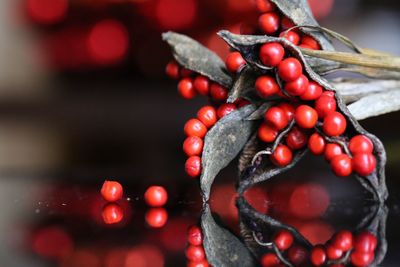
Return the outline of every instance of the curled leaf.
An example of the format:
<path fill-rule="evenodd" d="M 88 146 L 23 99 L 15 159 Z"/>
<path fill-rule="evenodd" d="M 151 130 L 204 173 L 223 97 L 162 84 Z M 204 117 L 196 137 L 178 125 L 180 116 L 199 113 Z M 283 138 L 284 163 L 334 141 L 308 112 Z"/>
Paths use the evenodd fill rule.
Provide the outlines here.
<path fill-rule="evenodd" d="M 254 87 L 255 79 L 256 78 L 253 70 L 247 66 L 245 66 L 237 77 L 229 93 L 229 94 L 227 102 L 231 103 L 235 102 L 238 98 L 243 97 L 250 92 L 251 92 Z"/>

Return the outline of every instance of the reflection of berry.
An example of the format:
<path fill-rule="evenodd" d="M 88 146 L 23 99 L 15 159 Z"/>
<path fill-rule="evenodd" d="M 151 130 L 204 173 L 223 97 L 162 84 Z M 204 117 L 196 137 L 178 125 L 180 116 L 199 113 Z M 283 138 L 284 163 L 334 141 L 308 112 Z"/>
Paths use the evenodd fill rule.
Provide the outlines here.
<path fill-rule="evenodd" d="M 198 246 L 202 245 L 203 241 L 203 238 L 201 230 L 198 226 L 191 226 L 188 230 L 187 235 L 188 241 L 191 245 Z"/>
<path fill-rule="evenodd" d="M 148 210 L 145 215 L 145 220 L 147 224 L 151 227 L 155 228 L 159 228 L 164 226 L 168 219 L 168 215 L 167 211 L 163 208 L 152 208 Z"/>
<path fill-rule="evenodd" d="M 114 203 L 110 203 L 106 205 L 105 205 L 102 211 L 102 215 L 103 221 L 107 224 L 115 224 L 121 222 L 122 218 L 123 220 L 124 214 L 123 210 L 118 204 Z"/>

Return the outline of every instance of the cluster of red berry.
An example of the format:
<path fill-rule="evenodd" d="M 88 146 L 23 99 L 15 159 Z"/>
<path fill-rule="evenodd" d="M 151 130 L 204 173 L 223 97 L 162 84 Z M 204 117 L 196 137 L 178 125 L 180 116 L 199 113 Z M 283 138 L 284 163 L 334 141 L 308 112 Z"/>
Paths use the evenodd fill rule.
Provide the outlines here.
<path fill-rule="evenodd" d="M 203 236 L 201 230 L 197 225 L 192 225 L 194 226 L 189 227 L 187 234 L 188 245 L 185 251 L 186 257 L 188 261 L 187 266 L 188 267 L 206 267 L 210 266 L 206 258 L 206 257 L 203 246 L 202 247 L 203 241 Z"/>
<path fill-rule="evenodd" d="M 329 267 L 344 267 L 344 264 L 334 262 L 340 262 L 349 252 L 351 264 L 356 267 L 365 267 L 370 265 L 374 259 L 374 254 L 377 244 L 377 240 L 375 236 L 369 232 L 361 232 L 354 237 L 351 232 L 344 230 L 338 232 L 324 245 L 317 245 L 313 247 L 310 254 L 308 252 L 304 247 L 294 244 L 294 240 L 293 236 L 289 231 L 281 230 L 273 237 L 273 242 L 282 255 L 286 255 L 288 260 L 295 266 L 325 266 L 329 263 Z M 263 255 L 261 259 L 261 265 L 264 267 L 274 267 L 285 266 L 274 252 L 270 252 Z"/>
<path fill-rule="evenodd" d="M 314 155 L 325 154 L 325 158 L 330 162 L 333 172 L 339 176 L 348 176 L 354 171 L 358 174 L 364 176 L 371 174 L 376 168 L 376 160 L 373 154 L 373 143 L 366 136 L 358 135 L 351 138 L 349 143 L 338 137 L 346 131 L 347 123 L 345 116 L 337 111 L 337 104 L 334 92 L 325 89 L 315 82 L 310 80 L 303 71 L 303 67 L 299 60 L 290 56 L 281 44 L 272 42 L 261 45 L 259 53 L 260 60 L 265 66 L 276 68 L 277 79 L 270 75 L 262 75 L 256 79 L 255 88 L 260 97 L 266 99 L 276 95 L 288 100 L 270 108 L 265 113 L 265 121 L 260 127 L 258 133 L 259 139 L 267 143 L 273 143 L 281 131 L 290 126 L 290 123 L 293 119 L 297 126 L 293 127 L 286 135 L 285 144 L 279 144 L 271 155 L 271 161 L 276 165 L 281 167 L 289 164 L 292 160 L 293 155 L 292 150 L 297 150 L 307 145 Z M 279 82 L 283 84 L 281 90 Z M 310 131 L 315 128 L 314 134 Z"/>

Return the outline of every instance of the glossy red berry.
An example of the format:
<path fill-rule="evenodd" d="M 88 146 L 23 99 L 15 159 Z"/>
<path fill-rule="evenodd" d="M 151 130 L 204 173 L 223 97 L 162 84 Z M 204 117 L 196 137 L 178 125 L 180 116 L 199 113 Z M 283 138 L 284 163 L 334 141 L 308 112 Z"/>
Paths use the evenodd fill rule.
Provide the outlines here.
<path fill-rule="evenodd" d="M 341 113 L 337 112 L 332 112 L 327 115 L 324 119 L 323 124 L 323 132 L 329 136 L 338 136 L 344 133 L 346 129 L 347 125 L 346 119 Z"/>
<path fill-rule="evenodd" d="M 300 246 L 295 245 L 291 247 L 290 248 L 288 251 L 288 257 L 291 263 L 295 265 L 293 266 L 300 266 L 306 261 L 308 257 L 308 253 L 306 249 Z"/>
<path fill-rule="evenodd" d="M 335 247 L 331 245 L 328 245 L 326 248 L 326 252 L 328 259 L 332 260 L 336 260 L 342 257 L 343 255 L 343 251 L 338 248 Z"/>
<path fill-rule="evenodd" d="M 145 215 L 145 220 L 148 225 L 153 228 L 159 228 L 163 227 L 166 223 L 168 219 L 168 215 L 167 211 L 163 208 L 152 208 L 148 210 Z"/>
<path fill-rule="evenodd" d="M 275 33 L 278 31 L 280 24 L 280 17 L 277 13 L 273 12 L 269 12 L 261 15 L 258 20 L 258 24 L 260 29 L 265 33 L 270 35 Z"/>
<path fill-rule="evenodd" d="M 166 204 L 166 203 L 168 199 L 168 194 L 164 187 L 160 186 L 150 186 L 146 191 L 144 195 L 145 202 L 150 206 L 153 207 L 160 207 Z"/>
<path fill-rule="evenodd" d="M 194 178 L 199 176 L 201 173 L 201 158 L 198 156 L 193 156 L 188 158 L 185 164 L 185 170 L 186 172 L 189 176 Z"/>
<path fill-rule="evenodd" d="M 212 83 L 210 89 L 210 94 L 213 99 L 218 102 L 222 102 L 226 100 L 228 96 L 228 90 L 224 87 L 216 83 Z"/>
<path fill-rule="evenodd" d="M 208 262 L 206 261 L 208 260 L 203 260 L 201 261 L 190 261 L 187 263 L 187 267 L 208 267 L 210 266 Z"/>
<path fill-rule="evenodd" d="M 303 94 L 299 97 L 303 100 L 309 101 L 318 99 L 321 96 L 323 89 L 320 85 L 313 81 L 309 81 L 307 88 Z"/>
<path fill-rule="evenodd" d="M 275 94 L 277 94 L 280 90 L 279 86 L 274 78 L 270 76 L 265 75 L 263 76 L 258 77 L 255 83 L 255 88 L 259 96 L 263 98 L 267 98 L 274 95 Z"/>
<path fill-rule="evenodd" d="M 326 91 L 323 91 L 322 95 L 332 97 L 336 96 L 335 95 L 335 93 L 334 92 L 329 90 L 324 90 Z"/>
<path fill-rule="evenodd" d="M 234 73 L 236 73 L 240 71 L 242 67 L 246 64 L 246 62 L 240 53 L 241 52 L 234 51 L 236 52 L 231 52 L 227 57 L 225 61 L 225 64 L 229 72 Z"/>
<path fill-rule="evenodd" d="M 123 210 L 120 205 L 119 205 L 115 203 L 109 203 L 105 205 L 102 210 L 102 217 L 105 224 L 115 224 L 121 222 L 124 216 L 124 214 Z"/>
<path fill-rule="evenodd" d="M 198 246 L 202 245 L 203 241 L 203 238 L 201 230 L 198 226 L 192 226 L 188 229 L 187 236 L 189 244 L 196 246 Z"/>
<path fill-rule="evenodd" d="M 211 106 L 204 106 L 199 110 L 197 114 L 197 118 L 208 128 L 211 128 L 217 121 L 217 112 L 215 108 Z"/>
<path fill-rule="evenodd" d="M 276 246 L 279 250 L 286 250 L 290 247 L 292 246 L 294 240 L 293 236 L 289 231 L 285 230 L 282 230 L 278 232 L 273 239 L 273 241 Z"/>
<path fill-rule="evenodd" d="M 259 12 L 263 12 L 262 13 L 274 11 L 276 8 L 275 4 L 268 0 L 256 0 L 256 6 Z"/>
<path fill-rule="evenodd" d="M 307 143 L 307 135 L 302 131 L 296 127 L 294 127 L 288 134 L 286 138 L 286 143 L 289 148 L 293 150 L 297 150 L 304 147 Z"/>
<path fill-rule="evenodd" d="M 186 154 L 189 157 L 193 156 L 197 156 L 201 155 L 203 148 L 203 140 L 200 138 L 196 136 L 191 136 L 186 138 L 183 144 L 183 150 Z"/>
<path fill-rule="evenodd" d="M 343 154 L 336 156 L 332 159 L 330 164 L 331 164 L 332 171 L 338 176 L 343 177 L 349 176 L 352 172 L 352 162 L 351 158 L 347 155 L 346 154 Z"/>
<path fill-rule="evenodd" d="M 358 251 L 367 253 L 371 253 L 375 251 L 377 244 L 377 238 L 371 233 L 367 231 L 365 231 L 358 234 L 357 234 L 354 240 L 354 247 L 355 251 Z"/>
<path fill-rule="evenodd" d="M 323 246 L 317 246 L 313 248 L 311 252 L 311 258 L 310 256 L 311 263 L 315 266 L 320 266 L 324 264 L 326 260 L 327 256 L 326 255 L 325 248 L 324 250 Z"/>
<path fill-rule="evenodd" d="M 282 130 L 283 129 L 287 126 L 289 122 L 285 113 L 284 110 L 278 107 L 270 107 L 266 112 L 264 116 L 265 121 L 273 126 L 278 130 Z"/>
<path fill-rule="evenodd" d="M 290 82 L 287 82 L 284 87 L 285 89 L 290 95 L 295 96 L 299 96 L 303 94 L 307 89 L 309 81 L 307 77 L 305 75 L 301 75 L 300 77 Z"/>
<path fill-rule="evenodd" d="M 170 78 L 175 79 L 179 79 L 180 75 L 180 68 L 176 61 L 170 61 L 166 66 L 166 70 L 165 68 L 166 73 Z"/>
<path fill-rule="evenodd" d="M 374 155 L 369 153 L 360 153 L 353 155 L 352 164 L 354 171 L 358 174 L 362 176 L 366 176 L 369 175 L 374 172 L 374 171 L 376 167 L 376 159 Z"/>
<path fill-rule="evenodd" d="M 331 97 L 326 95 L 322 95 L 316 100 L 315 104 L 315 108 L 318 114 L 318 117 L 322 119 L 326 117 L 329 114 L 335 112 L 337 107 L 336 100 L 334 97 Z"/>
<path fill-rule="evenodd" d="M 305 44 L 304 44 L 297 45 L 301 48 L 304 48 L 313 50 L 314 49 L 310 46 Z"/>
<path fill-rule="evenodd" d="M 343 154 L 343 152 L 341 146 L 337 144 L 333 143 L 329 143 L 326 145 L 325 152 L 325 159 L 328 161 L 330 161 L 336 156 Z"/>
<path fill-rule="evenodd" d="M 196 96 L 196 92 L 194 87 L 193 84 L 193 80 L 190 78 L 183 78 L 178 84 L 178 91 L 181 96 L 186 99 L 191 99 L 195 97 Z"/>
<path fill-rule="evenodd" d="M 273 67 L 278 66 L 281 61 L 282 61 L 285 54 L 285 51 L 283 47 L 280 43 L 273 42 L 271 43 L 267 43 L 262 45 L 260 49 L 259 56 L 262 63 L 267 66 Z"/>
<path fill-rule="evenodd" d="M 318 116 L 316 110 L 311 107 L 307 105 L 301 105 L 296 109 L 294 118 L 295 118 L 297 124 L 301 127 L 307 129 L 313 128 L 316 124 L 318 120 Z"/>
<path fill-rule="evenodd" d="M 182 68 L 180 72 L 180 74 L 183 78 L 187 78 L 192 76 L 194 73 L 194 72 L 188 69 L 184 68 Z"/>
<path fill-rule="evenodd" d="M 266 123 L 262 123 L 258 130 L 258 136 L 260 140 L 264 142 L 269 143 L 273 142 L 276 138 L 278 134 L 278 130 L 270 125 Z"/>
<path fill-rule="evenodd" d="M 225 116 L 229 114 L 237 109 L 236 105 L 235 105 L 231 103 L 227 103 L 223 104 L 218 108 L 217 113 L 218 118 L 220 119 Z"/>
<path fill-rule="evenodd" d="M 104 199 L 111 202 L 117 201 L 121 199 L 123 195 L 123 188 L 121 184 L 119 182 L 115 181 L 108 181 L 106 180 L 103 184 L 102 188 L 101 189 L 101 193 Z"/>
<path fill-rule="evenodd" d="M 286 30 L 295 26 L 295 25 L 288 17 L 284 16 L 283 16 L 281 20 L 281 26 L 282 30 Z"/>
<path fill-rule="evenodd" d="M 294 118 L 295 108 L 291 105 L 285 102 L 278 104 L 277 107 L 281 108 L 285 113 L 288 121 L 290 121 Z"/>
<path fill-rule="evenodd" d="M 324 153 L 325 149 L 325 140 L 322 136 L 317 133 L 313 133 L 310 137 L 308 141 L 308 147 L 311 152 L 315 155 L 320 155 Z"/>
<path fill-rule="evenodd" d="M 188 260 L 197 262 L 201 261 L 205 259 L 205 254 L 204 250 L 202 246 L 196 246 L 190 245 L 186 248 L 185 253 L 186 257 Z"/>
<path fill-rule="evenodd" d="M 316 50 L 320 50 L 321 48 L 318 42 L 312 37 L 308 35 L 304 35 L 301 40 L 301 44 L 303 44 L 307 45 L 311 47 L 311 49 Z"/>
<path fill-rule="evenodd" d="M 252 103 L 248 100 L 243 98 L 241 98 L 237 99 L 234 103 L 237 107 L 237 108 L 241 108 L 245 106 L 249 105 Z"/>
<path fill-rule="evenodd" d="M 187 121 L 184 127 L 184 131 L 187 137 L 188 136 L 196 136 L 202 138 L 206 135 L 207 131 L 207 128 L 200 120 L 196 119 L 191 119 Z"/>
<path fill-rule="evenodd" d="M 277 147 L 271 156 L 271 161 L 277 166 L 282 167 L 286 166 L 291 163 L 293 156 L 292 151 L 285 145 L 281 144 L 277 146 Z"/>
<path fill-rule="evenodd" d="M 205 96 L 209 95 L 210 87 L 210 82 L 209 78 L 206 77 L 201 75 L 198 75 L 194 80 L 194 87 L 198 94 Z"/>
<path fill-rule="evenodd" d="M 278 66 L 278 74 L 281 78 L 283 80 L 286 82 L 290 82 L 295 80 L 299 78 L 302 74 L 302 66 L 300 62 L 300 61 L 295 58 L 291 57 L 289 57 L 280 62 Z"/>
<path fill-rule="evenodd" d="M 353 266 L 358 267 L 365 267 L 370 266 L 374 259 L 374 253 L 371 252 L 369 253 L 364 252 L 360 251 L 355 251 L 351 253 L 351 262 Z"/>
<path fill-rule="evenodd" d="M 264 254 L 261 259 L 261 263 L 262 267 L 276 267 L 280 266 L 280 261 L 276 254 L 272 253 L 266 253 L 268 254 Z"/>
<path fill-rule="evenodd" d="M 296 31 L 290 30 L 292 31 L 284 32 L 280 33 L 279 37 L 283 37 L 287 40 L 295 45 L 298 45 L 300 42 L 300 36 Z"/>
<path fill-rule="evenodd" d="M 353 234 L 349 231 L 345 230 L 341 230 L 343 231 L 340 231 L 334 236 L 332 244 L 333 246 L 340 249 L 345 252 L 349 251 L 353 246 Z"/>
<path fill-rule="evenodd" d="M 373 144 L 371 140 L 367 137 L 363 135 L 357 135 L 350 139 L 349 145 L 349 149 L 352 154 L 365 153 L 372 154 L 373 150 Z"/>

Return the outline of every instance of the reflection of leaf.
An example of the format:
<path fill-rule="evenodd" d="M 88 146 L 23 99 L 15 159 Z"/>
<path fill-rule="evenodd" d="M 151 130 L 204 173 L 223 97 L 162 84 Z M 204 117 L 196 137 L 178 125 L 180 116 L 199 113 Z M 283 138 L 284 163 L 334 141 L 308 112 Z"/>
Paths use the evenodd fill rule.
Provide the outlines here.
<path fill-rule="evenodd" d="M 200 179 L 201 187 L 204 199 L 208 200 L 212 184 L 217 174 L 233 160 L 243 148 L 250 136 L 254 130 L 255 122 L 251 121 L 245 120 L 255 109 L 255 105 L 248 105 L 227 115 L 215 124 L 207 134 L 205 138 L 202 159 L 202 173 Z"/>
<path fill-rule="evenodd" d="M 218 83 L 226 87 L 230 87 L 232 83 L 232 79 L 225 71 L 225 63 L 214 53 L 196 41 L 184 35 L 172 32 L 163 33 L 163 40 L 167 41 L 173 50 L 175 59 L 184 67 L 201 74 Z"/>
<path fill-rule="evenodd" d="M 250 252 L 240 240 L 230 232 L 217 224 L 212 215 L 208 204 L 206 204 L 201 217 L 201 224 L 204 237 L 203 245 L 205 250 L 208 262 L 213 266 L 229 267 L 233 266 L 242 267 L 249 267 L 258 266 Z"/>

